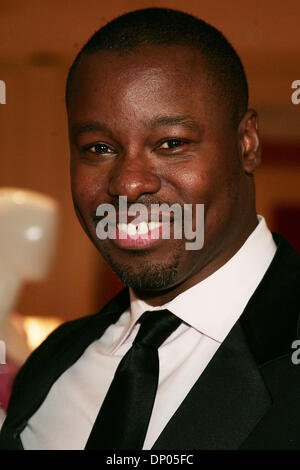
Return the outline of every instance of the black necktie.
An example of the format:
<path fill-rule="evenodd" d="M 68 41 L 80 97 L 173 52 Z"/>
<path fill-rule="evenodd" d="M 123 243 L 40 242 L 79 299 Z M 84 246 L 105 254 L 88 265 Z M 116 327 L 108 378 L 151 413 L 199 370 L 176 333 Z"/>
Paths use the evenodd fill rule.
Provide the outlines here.
<path fill-rule="evenodd" d="M 142 449 L 151 415 L 157 389 L 159 373 L 159 367 L 158 348 L 179 325 L 182 321 L 168 310 L 154 310 L 143 313 L 139 330 L 131 348 L 122 359 L 117 369 L 114 377 L 95 422 L 84 450 L 135 450 Z"/>

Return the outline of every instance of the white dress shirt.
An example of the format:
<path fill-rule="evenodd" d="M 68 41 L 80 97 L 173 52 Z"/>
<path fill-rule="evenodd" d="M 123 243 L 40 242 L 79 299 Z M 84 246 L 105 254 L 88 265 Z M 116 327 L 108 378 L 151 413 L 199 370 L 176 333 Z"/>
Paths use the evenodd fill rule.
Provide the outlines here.
<path fill-rule="evenodd" d="M 233 326 L 239 318 L 270 264 L 276 251 L 276 246 L 263 217 L 258 216 L 259 222 L 255 229 L 237 253 L 223 266 L 207 278 L 184 292 L 163 306 L 153 307 L 136 297 L 130 289 L 131 307 L 123 313 L 117 322 L 109 327 L 101 338 L 91 343 L 76 363 L 64 372 L 53 385 L 41 406 L 31 418 L 21 434 L 21 439 L 25 449 L 84 449 L 93 425 L 119 363 L 122 358 L 130 348 L 139 328 L 138 320 L 144 311 L 167 308 L 184 321 L 159 348 L 159 359 L 160 363 L 159 382 L 153 410 L 143 449 L 151 449 L 163 429 L 202 373 Z"/>

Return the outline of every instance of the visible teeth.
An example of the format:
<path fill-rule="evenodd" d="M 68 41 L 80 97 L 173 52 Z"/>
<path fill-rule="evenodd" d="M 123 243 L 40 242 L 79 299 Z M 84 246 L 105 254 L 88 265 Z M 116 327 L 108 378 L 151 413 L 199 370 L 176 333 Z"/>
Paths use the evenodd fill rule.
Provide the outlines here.
<path fill-rule="evenodd" d="M 163 224 L 160 222 L 151 222 L 147 224 L 146 222 L 142 222 L 137 225 L 131 224 L 133 223 L 126 224 L 124 223 L 118 224 L 118 228 L 120 231 L 132 236 L 138 234 L 147 234 L 148 232 L 161 226 Z"/>
<path fill-rule="evenodd" d="M 137 234 L 137 226 L 131 223 L 127 224 L 126 223 L 122 223 L 117 225 L 119 230 L 120 231 L 132 236 Z"/>
<path fill-rule="evenodd" d="M 151 222 L 147 225 L 149 225 L 149 229 L 150 231 L 159 227 L 162 225 L 160 221 L 159 223 L 158 221 L 156 222 Z"/>
<path fill-rule="evenodd" d="M 127 226 L 128 228 L 127 224 L 123 223 L 117 225 L 119 230 L 122 232 L 127 233 Z"/>
<path fill-rule="evenodd" d="M 135 225 L 130 223 L 129 225 L 128 223 L 127 231 L 128 235 L 132 235 L 130 236 L 136 235 L 136 227 Z"/>
<path fill-rule="evenodd" d="M 148 233 L 149 230 L 148 225 L 146 222 L 140 222 L 142 223 L 138 224 L 137 229 L 137 233 L 140 234 L 144 234 Z"/>

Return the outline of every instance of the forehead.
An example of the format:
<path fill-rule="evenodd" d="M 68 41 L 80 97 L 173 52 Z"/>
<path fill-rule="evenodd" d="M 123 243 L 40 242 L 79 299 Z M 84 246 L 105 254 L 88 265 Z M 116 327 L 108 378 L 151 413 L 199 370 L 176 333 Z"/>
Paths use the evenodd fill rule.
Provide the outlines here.
<path fill-rule="evenodd" d="M 218 87 L 215 77 L 198 49 L 182 45 L 151 45 L 138 47 L 129 52 L 121 54 L 116 51 L 100 51 L 96 53 L 83 55 L 74 71 L 69 92 L 68 116 L 79 117 L 86 113 L 91 114 L 102 110 L 107 115 L 108 109 L 119 114 L 128 113 L 136 115 L 144 114 L 146 118 L 152 114 L 165 113 L 169 111 L 176 112 L 176 107 L 181 113 L 185 107 L 185 112 L 190 111 L 200 112 L 203 118 L 216 114 L 225 116 L 226 112 L 225 105 L 219 100 Z"/>

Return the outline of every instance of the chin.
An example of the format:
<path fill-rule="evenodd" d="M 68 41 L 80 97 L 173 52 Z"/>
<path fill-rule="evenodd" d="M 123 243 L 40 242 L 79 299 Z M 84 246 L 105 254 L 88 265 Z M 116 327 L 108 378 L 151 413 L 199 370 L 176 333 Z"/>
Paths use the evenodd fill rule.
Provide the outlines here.
<path fill-rule="evenodd" d="M 109 250 L 101 250 L 102 255 L 122 282 L 127 286 L 137 290 L 163 290 L 173 286 L 178 282 L 179 267 L 181 256 L 181 252 L 174 250 L 172 255 L 172 259 L 164 261 L 145 259 L 145 255 L 140 252 L 131 255 L 132 262 L 128 263 L 121 263 L 119 259 L 112 255 Z"/>
<path fill-rule="evenodd" d="M 137 271 L 129 266 L 126 267 L 112 266 L 112 268 L 123 283 L 127 286 L 140 291 L 149 290 L 163 290 L 173 286 L 176 282 L 178 277 L 178 273 L 176 269 L 170 266 L 158 265 L 149 265 Z"/>

